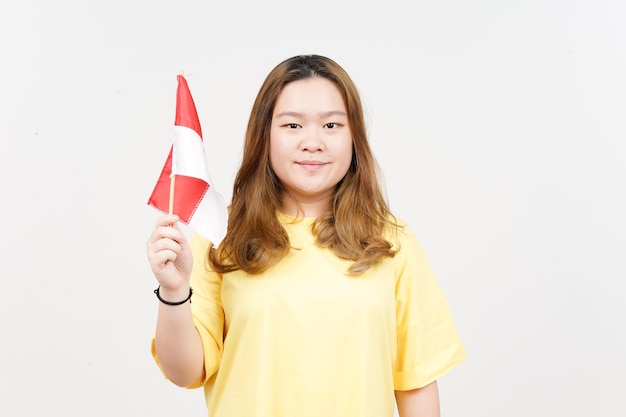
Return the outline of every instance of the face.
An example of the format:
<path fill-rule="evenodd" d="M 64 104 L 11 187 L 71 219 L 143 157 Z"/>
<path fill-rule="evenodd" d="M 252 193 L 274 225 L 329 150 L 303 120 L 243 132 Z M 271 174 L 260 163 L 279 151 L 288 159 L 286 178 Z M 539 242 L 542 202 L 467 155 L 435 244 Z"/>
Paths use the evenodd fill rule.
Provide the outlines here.
<path fill-rule="evenodd" d="M 325 209 L 333 194 L 335 187 L 348 171 L 352 158 L 352 138 L 345 105 L 339 90 L 332 81 L 319 77 L 290 82 L 283 89 L 276 102 L 271 123 L 270 140 L 270 162 L 273 169 L 289 197 L 305 209 L 305 215 L 318 215 Z M 307 213 L 307 207 L 313 212 Z"/>

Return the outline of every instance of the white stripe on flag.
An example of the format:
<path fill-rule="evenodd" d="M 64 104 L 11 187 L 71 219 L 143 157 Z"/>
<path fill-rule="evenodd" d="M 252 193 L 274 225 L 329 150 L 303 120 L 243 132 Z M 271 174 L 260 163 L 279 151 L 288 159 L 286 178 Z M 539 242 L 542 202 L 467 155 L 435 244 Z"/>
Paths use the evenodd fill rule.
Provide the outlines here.
<path fill-rule="evenodd" d="M 174 126 L 174 135 L 172 161 L 172 176 L 177 175 L 182 175 L 201 179 L 212 185 L 211 183 L 206 164 L 206 158 L 202 138 L 192 129 L 182 126 Z"/>
<path fill-rule="evenodd" d="M 226 204 L 222 196 L 210 185 L 209 188 L 197 207 L 188 224 L 197 232 L 204 236 L 217 247 L 221 242 L 225 236 L 227 231 L 228 216 Z"/>

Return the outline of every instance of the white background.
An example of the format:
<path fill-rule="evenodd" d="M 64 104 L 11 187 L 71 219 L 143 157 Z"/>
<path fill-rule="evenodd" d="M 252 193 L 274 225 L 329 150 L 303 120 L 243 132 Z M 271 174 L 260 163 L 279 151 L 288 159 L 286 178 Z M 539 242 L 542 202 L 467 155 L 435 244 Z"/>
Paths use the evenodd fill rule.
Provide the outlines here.
<path fill-rule="evenodd" d="M 159 213 L 146 205 L 172 141 L 177 73 L 184 70 L 199 111 L 211 173 L 217 188 L 229 199 L 250 107 L 264 77 L 280 61 L 298 53 L 319 53 L 335 59 L 350 73 L 362 93 L 373 147 L 383 171 L 392 210 L 410 224 L 427 251 L 452 308 L 470 358 L 439 381 L 444 416 L 626 416 L 626 308 L 624 303 L 626 179 L 626 3 L 618 0 L 558 1 L 520 0 L 432 1 L 260 1 L 247 4 L 199 1 L 83 1 L 3 0 L 0 6 L 0 220 L 0 414 L 4 416 L 206 416 L 202 392 L 182 390 L 163 379 L 148 352 L 158 303 L 143 246 Z"/>

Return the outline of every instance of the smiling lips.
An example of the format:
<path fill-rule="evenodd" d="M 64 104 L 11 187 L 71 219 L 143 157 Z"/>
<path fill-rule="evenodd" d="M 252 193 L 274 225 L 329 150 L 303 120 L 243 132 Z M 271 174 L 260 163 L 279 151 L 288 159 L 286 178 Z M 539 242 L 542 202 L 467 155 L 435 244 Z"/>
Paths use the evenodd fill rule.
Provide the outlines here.
<path fill-rule="evenodd" d="M 315 161 L 300 161 L 296 163 L 303 168 L 308 171 L 315 171 L 320 169 L 327 164 L 325 162 Z"/>

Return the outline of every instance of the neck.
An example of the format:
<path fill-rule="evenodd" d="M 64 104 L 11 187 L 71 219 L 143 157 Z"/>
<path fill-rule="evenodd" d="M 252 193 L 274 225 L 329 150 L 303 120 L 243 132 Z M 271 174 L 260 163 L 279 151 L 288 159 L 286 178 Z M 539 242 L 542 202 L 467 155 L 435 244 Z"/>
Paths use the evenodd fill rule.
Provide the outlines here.
<path fill-rule="evenodd" d="M 330 202 L 329 198 L 305 200 L 298 199 L 297 200 L 290 196 L 284 196 L 281 206 L 281 211 L 289 215 L 296 216 L 301 215 L 305 217 L 309 217 L 316 218 L 328 210 Z"/>

